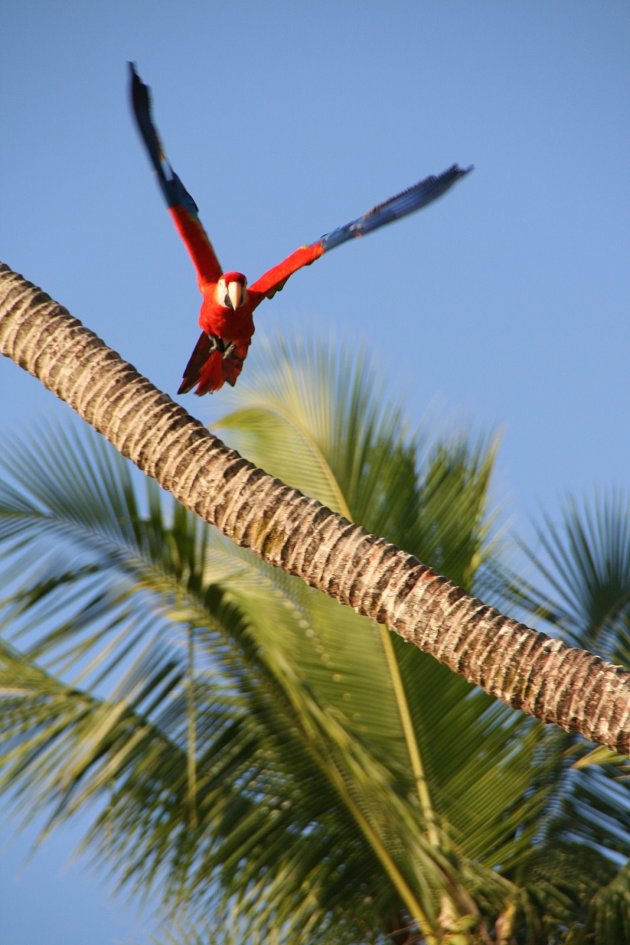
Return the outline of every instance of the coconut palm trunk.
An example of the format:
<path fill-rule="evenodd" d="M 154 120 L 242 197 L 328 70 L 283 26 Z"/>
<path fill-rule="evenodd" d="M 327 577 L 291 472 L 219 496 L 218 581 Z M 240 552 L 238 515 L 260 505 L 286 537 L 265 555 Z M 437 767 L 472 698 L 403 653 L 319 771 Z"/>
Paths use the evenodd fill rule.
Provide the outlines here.
<path fill-rule="evenodd" d="M 305 582 L 383 624 L 506 704 L 624 753 L 630 753 L 630 673 L 586 651 L 572 647 L 529 628 L 477 600 L 411 556 L 264 473 L 220 441 L 42 291 L 0 263 L 0 351 L 38 379 L 175 498 L 240 545 L 251 549 L 266 561 L 302 578 Z"/>

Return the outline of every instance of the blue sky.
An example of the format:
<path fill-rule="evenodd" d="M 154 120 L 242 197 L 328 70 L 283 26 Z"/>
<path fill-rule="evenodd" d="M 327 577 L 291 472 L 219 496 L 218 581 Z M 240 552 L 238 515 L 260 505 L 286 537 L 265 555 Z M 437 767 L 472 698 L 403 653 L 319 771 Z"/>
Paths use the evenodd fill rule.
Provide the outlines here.
<path fill-rule="evenodd" d="M 357 243 L 346 244 L 292 279 L 285 291 L 257 311 L 257 335 L 280 331 L 365 343 L 395 397 L 405 400 L 412 425 L 424 418 L 436 429 L 502 433 L 495 489 L 516 530 L 531 538 L 530 520 L 542 508 L 553 515 L 562 496 L 627 484 L 630 454 L 627 418 L 630 411 L 630 110 L 630 4 L 559 1 L 551 3 L 323 0 L 310 5 L 285 2 L 51 2 L 23 0 L 2 11 L 4 46 L 0 63 L 0 257 L 67 307 L 163 389 L 174 395 L 197 334 L 199 300 L 191 266 L 170 224 L 128 110 L 126 61 L 133 58 L 153 91 L 156 115 L 171 161 L 196 199 L 222 264 L 255 278 L 284 256 L 424 176 L 458 162 L 476 171 L 429 209 Z M 67 830 L 24 865 L 29 837 L 10 842 L 11 826 L 0 827 L 0 939 L 12 945 L 106 945 L 125 940 L 147 941 L 144 925 L 129 906 L 108 900 L 106 885 L 84 865 L 64 867 L 81 831 Z M 21 432 L 37 421 L 72 423 L 70 411 L 12 363 L 0 363 L 0 434 Z M 227 409 L 221 396 L 181 399 L 192 413 L 208 423 Z M 244 370 L 254 373 L 258 357 L 255 343 Z"/>

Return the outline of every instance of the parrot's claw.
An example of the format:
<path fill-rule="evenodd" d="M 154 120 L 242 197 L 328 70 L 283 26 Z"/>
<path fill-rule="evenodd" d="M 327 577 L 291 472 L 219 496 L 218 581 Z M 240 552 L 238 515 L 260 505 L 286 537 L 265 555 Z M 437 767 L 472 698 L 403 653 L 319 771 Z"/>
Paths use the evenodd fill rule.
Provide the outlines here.
<path fill-rule="evenodd" d="M 226 359 L 230 357 L 235 349 L 235 343 L 233 342 L 226 343 L 221 337 L 213 334 L 208 334 L 209 344 L 209 353 L 220 352 L 222 359 Z"/>

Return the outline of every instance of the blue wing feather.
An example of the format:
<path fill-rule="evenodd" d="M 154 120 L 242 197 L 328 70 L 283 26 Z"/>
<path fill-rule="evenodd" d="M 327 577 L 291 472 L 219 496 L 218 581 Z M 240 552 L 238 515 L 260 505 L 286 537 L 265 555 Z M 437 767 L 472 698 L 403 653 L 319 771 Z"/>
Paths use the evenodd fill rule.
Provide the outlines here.
<path fill-rule="evenodd" d="M 198 206 L 168 162 L 151 115 L 151 103 L 149 87 L 139 78 L 134 63 L 129 62 L 131 77 L 131 101 L 137 125 L 156 173 L 161 190 L 169 208 L 182 207 L 194 217 L 198 217 Z"/>
<path fill-rule="evenodd" d="M 384 202 L 376 206 L 360 217 L 322 237 L 320 242 L 326 252 L 348 240 L 362 236 L 380 227 L 403 217 L 424 207 L 442 195 L 455 183 L 474 168 L 461 168 L 456 164 L 437 176 L 432 175 Z"/>

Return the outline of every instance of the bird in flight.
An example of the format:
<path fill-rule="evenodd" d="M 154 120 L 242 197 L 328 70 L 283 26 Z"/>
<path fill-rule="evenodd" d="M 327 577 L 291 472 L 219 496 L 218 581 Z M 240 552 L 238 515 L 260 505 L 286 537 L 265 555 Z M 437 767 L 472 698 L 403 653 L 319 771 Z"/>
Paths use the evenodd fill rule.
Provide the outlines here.
<path fill-rule="evenodd" d="M 198 217 L 198 207 L 167 160 L 152 118 L 149 87 L 142 82 L 133 63 L 129 63 L 131 79 L 131 101 L 137 125 L 155 172 L 170 214 L 192 260 L 203 299 L 199 319 L 202 332 L 185 369 L 178 394 L 188 392 L 196 386 L 195 394 L 201 395 L 219 390 L 225 382 L 233 386 L 241 372 L 254 331 L 253 313 L 260 303 L 282 289 L 289 277 L 298 270 L 312 263 L 329 250 L 422 208 L 440 196 L 472 169 L 453 165 L 441 174 L 428 177 L 380 204 L 358 218 L 332 231 L 311 244 L 300 247 L 249 286 L 244 275 L 236 271 L 223 272 L 211 243 Z"/>

